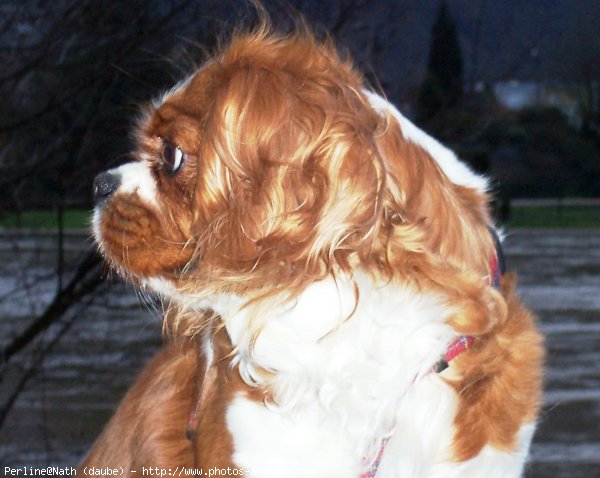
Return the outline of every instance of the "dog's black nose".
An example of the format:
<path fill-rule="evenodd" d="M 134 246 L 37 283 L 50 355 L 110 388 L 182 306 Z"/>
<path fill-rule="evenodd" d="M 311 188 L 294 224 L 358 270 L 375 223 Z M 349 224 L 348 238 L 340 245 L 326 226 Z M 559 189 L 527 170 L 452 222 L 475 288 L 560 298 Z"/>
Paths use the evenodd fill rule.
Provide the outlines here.
<path fill-rule="evenodd" d="M 120 181 L 119 176 L 109 172 L 103 172 L 96 176 L 93 183 L 94 187 L 94 197 L 97 204 L 101 204 L 108 200 L 112 194 L 116 191 L 119 185 Z"/>

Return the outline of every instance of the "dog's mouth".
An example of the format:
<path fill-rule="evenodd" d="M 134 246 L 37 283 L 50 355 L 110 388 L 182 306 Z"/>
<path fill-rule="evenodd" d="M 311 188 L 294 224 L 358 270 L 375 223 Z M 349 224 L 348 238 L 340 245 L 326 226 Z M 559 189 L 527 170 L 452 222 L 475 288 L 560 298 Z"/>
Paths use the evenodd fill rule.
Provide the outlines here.
<path fill-rule="evenodd" d="M 177 279 L 186 268 L 192 255 L 192 249 L 183 237 L 178 237 L 177 228 L 166 226 L 155 208 L 141 200 L 134 194 L 119 194 L 96 206 L 93 221 L 94 235 L 100 251 L 107 261 L 120 275 L 142 282 L 150 278 Z"/>
<path fill-rule="evenodd" d="M 148 243 L 150 239 L 157 236 L 157 227 L 158 219 L 152 210 L 133 195 L 121 195 L 117 198 L 113 198 L 99 207 L 100 221 L 100 229 L 99 240 L 110 259 L 118 259 L 121 253 L 134 253 Z"/>

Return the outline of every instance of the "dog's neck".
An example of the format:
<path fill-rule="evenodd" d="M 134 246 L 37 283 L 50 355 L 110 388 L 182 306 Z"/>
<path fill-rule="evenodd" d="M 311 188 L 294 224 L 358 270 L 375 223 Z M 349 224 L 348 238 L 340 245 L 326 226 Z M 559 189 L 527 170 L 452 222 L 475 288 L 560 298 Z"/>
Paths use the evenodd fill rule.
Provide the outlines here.
<path fill-rule="evenodd" d="M 407 391 L 430 374 L 453 373 L 445 371 L 453 359 L 463 353 L 474 341 L 474 337 L 458 335 L 444 322 L 449 313 L 443 298 L 416 292 L 407 287 L 391 284 L 377 284 L 365 274 L 358 274 L 352 279 L 329 279 L 313 284 L 292 302 L 273 300 L 268 308 L 244 307 L 244 301 L 239 297 L 222 295 L 211 299 L 210 307 L 222 318 L 234 352 L 233 361 L 245 383 L 269 393 L 270 405 L 280 410 L 295 413 L 308 407 L 316 407 L 326 416 L 335 417 L 353 439 L 353 446 L 357 453 L 364 457 L 367 469 L 376 470 L 379 456 L 395 423 L 396 410 Z M 498 251 L 490 259 L 491 276 L 484 278 L 488 285 L 499 288 L 505 265 L 500 243 L 492 230 Z M 190 439 L 196 427 L 196 412 L 202 393 L 198 390 L 191 406 L 187 427 Z"/>
<path fill-rule="evenodd" d="M 426 376 L 457 335 L 446 322 L 450 311 L 442 297 L 415 291 L 395 284 L 377 284 L 365 274 L 357 273 L 353 279 L 327 279 L 311 285 L 291 303 L 273 301 L 272 310 L 243 307 L 243 301 L 236 297 L 216 297 L 210 305 L 222 318 L 236 353 L 234 361 L 243 380 L 249 385 L 269 390 L 276 408 L 293 414 L 309 408 L 344 427 L 352 440 L 352 446 L 360 456 L 373 457 L 393 426 L 398 403 L 414 382 Z"/>

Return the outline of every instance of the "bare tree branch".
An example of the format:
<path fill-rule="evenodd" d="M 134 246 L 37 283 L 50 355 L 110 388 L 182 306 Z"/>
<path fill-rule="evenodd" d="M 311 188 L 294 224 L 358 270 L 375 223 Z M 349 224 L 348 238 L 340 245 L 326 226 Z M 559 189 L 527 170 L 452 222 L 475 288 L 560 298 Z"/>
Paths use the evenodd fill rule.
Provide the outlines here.
<path fill-rule="evenodd" d="M 42 314 L 38 317 L 17 337 L 7 346 L 3 349 L 0 355 L 0 364 L 4 365 L 16 354 L 29 344 L 38 335 L 61 317 L 68 310 L 80 300 L 96 289 L 102 282 L 99 265 L 101 261 L 99 255 L 95 252 L 89 252 L 83 259 L 72 278 L 58 294 Z"/>

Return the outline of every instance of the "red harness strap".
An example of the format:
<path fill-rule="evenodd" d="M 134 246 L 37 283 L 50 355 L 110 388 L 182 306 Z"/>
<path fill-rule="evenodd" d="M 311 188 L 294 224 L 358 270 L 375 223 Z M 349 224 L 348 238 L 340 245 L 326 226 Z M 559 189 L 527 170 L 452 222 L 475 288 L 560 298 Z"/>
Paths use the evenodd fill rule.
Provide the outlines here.
<path fill-rule="evenodd" d="M 445 370 L 449 366 L 449 362 L 457 356 L 466 350 L 474 341 L 474 337 L 470 336 L 458 336 L 455 340 L 451 342 L 446 351 L 443 355 L 432 367 L 430 371 L 436 373 L 440 373 Z"/>

